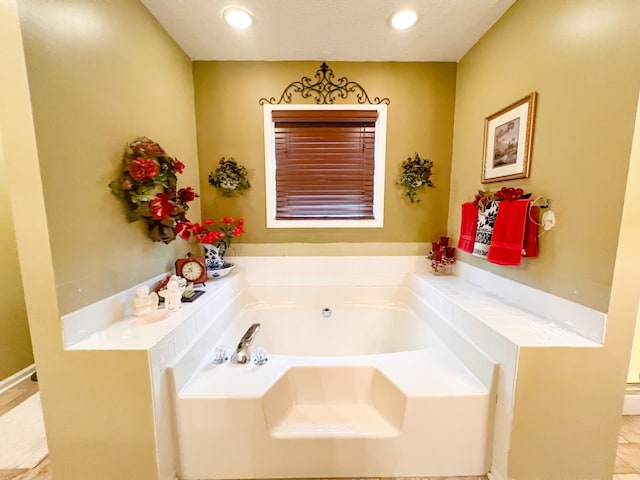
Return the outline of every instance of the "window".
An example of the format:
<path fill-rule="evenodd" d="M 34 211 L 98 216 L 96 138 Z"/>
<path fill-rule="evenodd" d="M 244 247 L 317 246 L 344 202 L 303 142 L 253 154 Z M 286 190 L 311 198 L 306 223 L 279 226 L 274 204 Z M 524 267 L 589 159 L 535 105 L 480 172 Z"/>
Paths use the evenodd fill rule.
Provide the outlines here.
<path fill-rule="evenodd" d="M 332 105 L 328 106 L 292 105 L 265 105 L 265 135 L 267 218 L 267 228 L 324 228 L 383 227 L 384 158 L 386 125 L 386 105 Z"/>

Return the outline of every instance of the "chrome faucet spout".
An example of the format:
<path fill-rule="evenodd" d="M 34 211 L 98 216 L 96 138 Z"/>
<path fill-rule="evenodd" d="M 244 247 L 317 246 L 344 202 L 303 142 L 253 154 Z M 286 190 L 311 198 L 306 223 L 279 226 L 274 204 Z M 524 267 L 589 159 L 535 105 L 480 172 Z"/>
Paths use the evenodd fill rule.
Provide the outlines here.
<path fill-rule="evenodd" d="M 241 364 L 245 364 L 250 360 L 249 347 L 260 328 L 260 323 L 253 323 L 245 333 L 241 339 L 238 345 L 236 350 L 233 354 L 231 358 L 231 363 Z"/>

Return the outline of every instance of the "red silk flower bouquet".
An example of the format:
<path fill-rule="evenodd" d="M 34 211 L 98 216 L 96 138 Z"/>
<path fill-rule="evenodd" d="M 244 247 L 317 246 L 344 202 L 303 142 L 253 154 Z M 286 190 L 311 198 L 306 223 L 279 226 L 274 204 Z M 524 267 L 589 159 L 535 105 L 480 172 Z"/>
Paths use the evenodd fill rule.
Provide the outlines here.
<path fill-rule="evenodd" d="M 123 200 L 127 207 L 127 215 L 130 222 L 144 220 L 149 228 L 149 235 L 152 241 L 169 243 L 175 239 L 178 232 L 183 230 L 182 224 L 189 223 L 186 214 L 189 208 L 188 204 L 199 196 L 192 187 L 177 188 L 177 175 L 182 173 L 185 167 L 179 160 L 168 155 L 160 145 L 147 137 L 139 137 L 125 147 L 120 175 L 108 185 L 114 194 Z"/>
<path fill-rule="evenodd" d="M 183 239 L 188 240 L 192 234 L 196 241 L 200 243 L 213 245 L 223 243 L 226 249 L 230 246 L 232 238 L 236 238 L 245 233 L 244 224 L 244 219 L 235 219 L 231 217 L 223 217 L 219 222 L 209 219 L 205 219 L 202 224 L 195 222 L 184 222 L 178 225 L 176 233 Z"/>

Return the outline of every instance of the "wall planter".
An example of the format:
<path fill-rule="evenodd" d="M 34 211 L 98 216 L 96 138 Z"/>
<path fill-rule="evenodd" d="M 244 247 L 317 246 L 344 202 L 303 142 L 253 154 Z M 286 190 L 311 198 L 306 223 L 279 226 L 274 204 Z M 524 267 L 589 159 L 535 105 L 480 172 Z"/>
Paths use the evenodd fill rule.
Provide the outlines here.
<path fill-rule="evenodd" d="M 219 162 L 218 168 L 210 173 L 208 179 L 209 183 L 214 187 L 221 190 L 223 196 L 230 197 L 237 195 L 241 195 L 251 187 L 248 177 L 248 170 L 243 166 L 237 163 L 233 156 L 226 159 L 222 157 Z"/>

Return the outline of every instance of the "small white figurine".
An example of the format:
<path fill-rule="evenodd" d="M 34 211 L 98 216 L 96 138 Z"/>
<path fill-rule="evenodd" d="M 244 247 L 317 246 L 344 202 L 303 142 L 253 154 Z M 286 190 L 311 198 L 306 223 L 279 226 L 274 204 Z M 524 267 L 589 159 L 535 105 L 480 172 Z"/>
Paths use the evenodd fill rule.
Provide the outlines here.
<path fill-rule="evenodd" d="M 176 281 L 180 290 L 181 294 L 183 294 L 187 286 L 188 281 L 184 278 L 176 275 L 172 275 L 170 279 Z"/>
<path fill-rule="evenodd" d="M 172 278 L 167 284 L 165 289 L 161 290 L 158 294 L 165 299 L 165 303 L 166 309 L 172 311 L 176 311 L 180 309 L 181 303 L 181 299 L 183 290 L 180 286 L 177 280 Z"/>
<path fill-rule="evenodd" d="M 159 300 L 158 295 L 154 292 L 149 293 L 149 288 L 146 286 L 140 286 L 136 291 L 136 295 L 130 299 L 130 306 L 134 315 L 140 317 L 147 315 L 155 311 L 157 308 Z"/>

